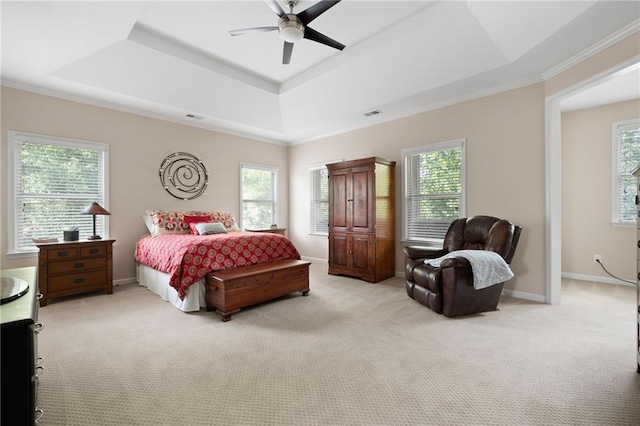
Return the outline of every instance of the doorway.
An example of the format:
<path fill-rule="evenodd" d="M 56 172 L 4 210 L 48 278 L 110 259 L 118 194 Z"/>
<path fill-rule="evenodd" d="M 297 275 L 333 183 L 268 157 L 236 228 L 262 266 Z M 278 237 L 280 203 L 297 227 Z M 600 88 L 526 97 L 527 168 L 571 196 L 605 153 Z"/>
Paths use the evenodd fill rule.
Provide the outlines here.
<path fill-rule="evenodd" d="M 562 103 L 567 102 L 579 94 L 609 82 L 633 68 L 638 66 L 638 58 L 633 58 L 562 91 L 547 97 L 545 101 L 545 132 L 546 220 L 546 263 L 547 267 L 546 276 L 546 289 L 545 302 L 551 304 L 561 304 L 562 242 L 562 196 L 561 192 L 562 178 L 562 154 L 561 149 L 562 117 Z M 604 104 L 615 102 L 610 99 L 600 103 Z"/>

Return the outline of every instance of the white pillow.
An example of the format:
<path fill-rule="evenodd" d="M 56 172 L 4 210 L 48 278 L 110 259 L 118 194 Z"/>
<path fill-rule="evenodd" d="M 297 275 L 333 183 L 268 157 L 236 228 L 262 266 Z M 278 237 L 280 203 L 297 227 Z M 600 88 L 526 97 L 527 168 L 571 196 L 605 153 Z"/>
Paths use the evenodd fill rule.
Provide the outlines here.
<path fill-rule="evenodd" d="M 223 224 L 219 222 L 209 222 L 207 223 L 203 222 L 194 224 L 194 226 L 200 235 L 209 235 L 214 234 L 227 233 L 227 231 Z"/>
<path fill-rule="evenodd" d="M 152 235 L 154 232 L 154 226 L 152 217 L 148 214 L 146 214 L 143 216 L 143 220 L 147 228 Z"/>

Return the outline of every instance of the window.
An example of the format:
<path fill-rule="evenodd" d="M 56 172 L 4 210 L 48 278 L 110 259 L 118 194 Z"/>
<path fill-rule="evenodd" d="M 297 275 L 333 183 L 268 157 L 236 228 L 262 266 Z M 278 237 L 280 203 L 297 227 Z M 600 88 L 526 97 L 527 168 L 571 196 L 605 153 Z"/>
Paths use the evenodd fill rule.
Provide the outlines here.
<path fill-rule="evenodd" d="M 464 168 L 465 162 L 465 139 L 415 148 L 402 150 L 402 155 L 404 168 L 403 183 L 404 198 L 403 205 L 403 239 L 407 241 L 415 241 L 434 242 L 443 240 L 447 230 L 452 221 L 465 215 L 465 199 Z"/>
<path fill-rule="evenodd" d="M 241 163 L 241 227 L 244 229 L 261 229 L 268 228 L 273 224 L 277 224 L 276 186 L 278 169 L 275 167 Z"/>
<path fill-rule="evenodd" d="M 311 185 L 310 192 L 311 196 L 310 213 L 310 234 L 315 235 L 328 235 L 329 206 L 328 193 L 328 171 L 325 164 L 321 164 L 310 166 L 310 179 Z"/>
<path fill-rule="evenodd" d="M 9 193 L 9 252 L 14 253 L 24 253 L 38 251 L 31 239 L 36 238 L 62 237 L 63 231 L 75 226 L 79 228 L 81 238 L 85 238 L 93 234 L 93 217 L 89 215 L 80 215 L 79 212 L 94 201 L 107 208 L 107 197 L 108 145 L 104 144 L 78 141 L 9 131 L 9 168 L 10 172 Z M 96 216 L 96 232 L 103 236 L 107 234 L 105 216 Z"/>
<path fill-rule="evenodd" d="M 635 205 L 636 187 L 636 180 L 631 173 L 640 163 L 640 119 L 617 122 L 612 124 L 613 165 L 612 169 L 613 173 L 613 189 L 612 220 L 614 224 L 636 224 L 636 209 Z"/>

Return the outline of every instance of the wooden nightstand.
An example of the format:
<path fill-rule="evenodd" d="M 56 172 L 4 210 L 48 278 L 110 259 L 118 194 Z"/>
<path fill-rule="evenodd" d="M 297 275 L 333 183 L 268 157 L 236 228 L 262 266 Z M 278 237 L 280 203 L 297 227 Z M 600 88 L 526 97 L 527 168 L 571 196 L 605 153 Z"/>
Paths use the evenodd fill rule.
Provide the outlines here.
<path fill-rule="evenodd" d="M 266 228 L 264 229 L 246 229 L 246 231 L 251 232 L 271 233 L 283 235 L 283 236 L 286 235 L 286 228 Z"/>
<path fill-rule="evenodd" d="M 113 291 L 112 247 L 115 240 L 92 240 L 90 241 L 81 241 L 39 244 L 38 275 L 39 288 L 42 295 L 39 306 L 46 306 L 48 299 L 84 292 L 103 290 L 110 295 Z"/>

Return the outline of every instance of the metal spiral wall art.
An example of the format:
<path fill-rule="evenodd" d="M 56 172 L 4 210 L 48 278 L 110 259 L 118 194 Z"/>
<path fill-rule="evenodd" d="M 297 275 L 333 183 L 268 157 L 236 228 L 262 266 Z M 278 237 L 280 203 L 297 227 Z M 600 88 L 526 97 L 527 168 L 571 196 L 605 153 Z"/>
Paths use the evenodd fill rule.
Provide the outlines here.
<path fill-rule="evenodd" d="M 184 200 L 194 199 L 204 194 L 208 186 L 208 173 L 202 161 L 191 154 L 183 152 L 177 152 L 166 157 L 160 166 L 159 173 L 160 180 L 165 190 L 171 195 L 176 198 Z"/>

